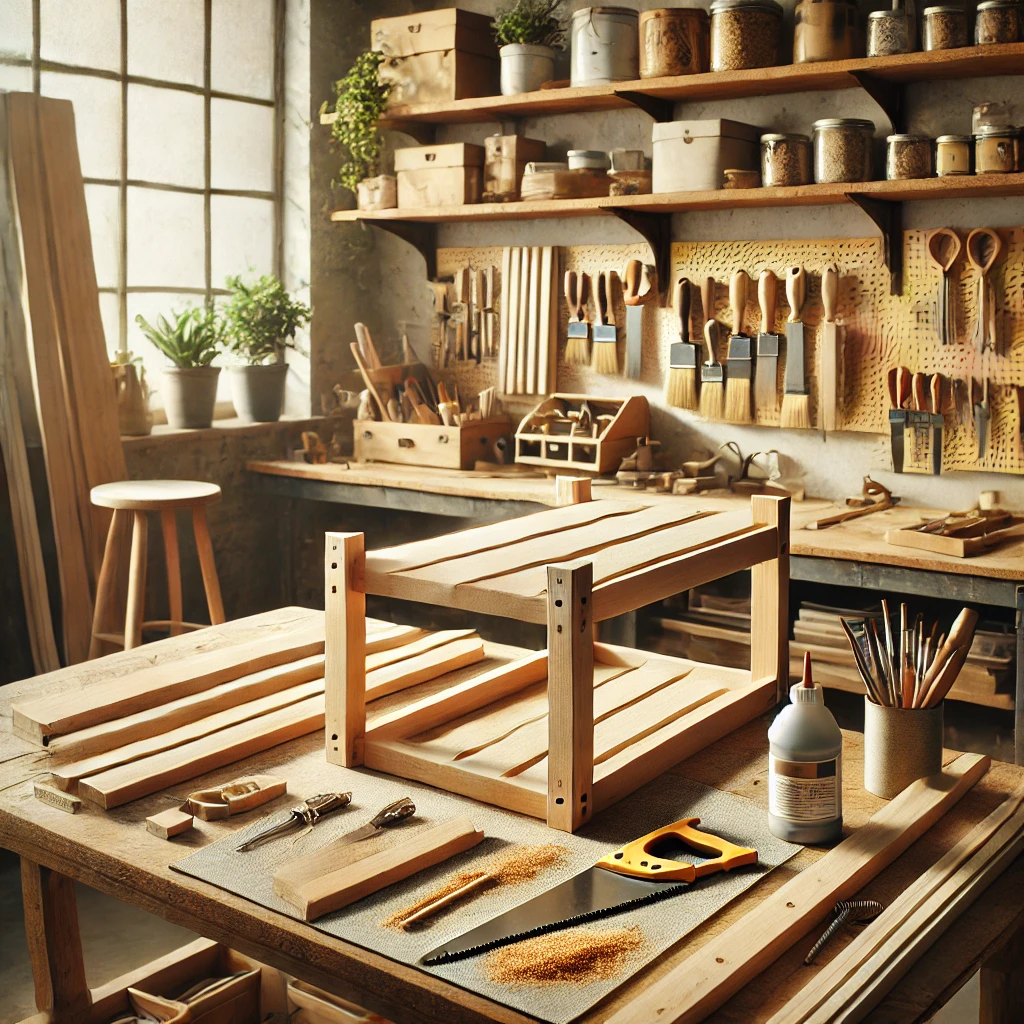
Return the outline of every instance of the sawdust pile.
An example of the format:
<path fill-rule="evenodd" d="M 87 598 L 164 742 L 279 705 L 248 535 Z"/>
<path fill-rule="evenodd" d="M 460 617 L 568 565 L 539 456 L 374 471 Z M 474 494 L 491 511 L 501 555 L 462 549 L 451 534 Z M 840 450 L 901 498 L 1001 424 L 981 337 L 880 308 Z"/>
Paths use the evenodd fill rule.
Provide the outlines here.
<path fill-rule="evenodd" d="M 453 876 L 441 887 L 410 906 L 398 911 L 381 923 L 384 927 L 401 928 L 405 920 L 427 906 L 447 896 L 473 881 L 489 875 L 485 887 L 500 885 L 515 885 L 532 879 L 542 871 L 563 861 L 569 851 L 559 844 L 544 844 L 530 847 L 514 847 L 511 851 L 496 855 L 475 870 L 461 872 Z"/>
<path fill-rule="evenodd" d="M 584 985 L 613 978 L 622 972 L 632 957 L 646 942 L 638 926 L 605 930 L 579 929 L 552 933 L 495 950 L 484 959 L 483 969 L 490 982 L 515 986 L 573 983 Z"/>

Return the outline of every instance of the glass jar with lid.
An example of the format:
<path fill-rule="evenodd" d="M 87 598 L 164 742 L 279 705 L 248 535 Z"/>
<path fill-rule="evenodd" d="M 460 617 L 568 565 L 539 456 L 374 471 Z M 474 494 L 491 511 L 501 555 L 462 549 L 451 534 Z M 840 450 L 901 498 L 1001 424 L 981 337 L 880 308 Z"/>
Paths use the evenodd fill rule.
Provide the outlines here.
<path fill-rule="evenodd" d="M 938 176 L 953 176 L 970 174 L 973 143 L 973 136 L 963 135 L 943 135 L 936 138 L 935 157 L 935 169 Z"/>
<path fill-rule="evenodd" d="M 913 134 L 895 134 L 887 137 L 886 177 L 890 180 L 902 180 L 932 177 L 932 142 L 928 136 Z"/>
<path fill-rule="evenodd" d="M 867 19 L 867 57 L 886 56 L 910 52 L 909 24 L 905 11 L 896 9 L 869 12 Z"/>
<path fill-rule="evenodd" d="M 794 15 L 793 63 L 800 63 L 855 58 L 863 55 L 858 7 L 847 0 L 798 0 Z"/>
<path fill-rule="evenodd" d="M 975 30 L 975 43 L 980 45 L 1018 42 L 1021 35 L 1021 0 L 984 0 L 976 7 Z"/>
<path fill-rule="evenodd" d="M 1020 170 L 1020 134 L 1017 128 L 983 127 L 975 137 L 975 174 L 1012 173 Z"/>
<path fill-rule="evenodd" d="M 814 139 L 814 167 L 815 181 L 819 183 L 845 183 L 871 180 L 872 170 L 871 152 L 875 127 L 872 121 L 853 118 L 830 118 L 816 121 L 813 125 Z"/>
<path fill-rule="evenodd" d="M 769 133 L 761 136 L 761 180 L 764 187 L 782 187 L 808 184 L 811 180 L 812 166 L 811 139 L 807 136 L 799 134 L 777 133 Z"/>
<path fill-rule="evenodd" d="M 966 12 L 963 7 L 953 5 L 929 6 L 923 12 L 922 49 L 926 51 L 966 47 L 968 43 Z"/>
<path fill-rule="evenodd" d="M 713 0 L 711 7 L 711 50 L 710 65 L 712 71 L 727 71 L 775 66 L 778 62 L 784 9 L 774 0 Z"/>

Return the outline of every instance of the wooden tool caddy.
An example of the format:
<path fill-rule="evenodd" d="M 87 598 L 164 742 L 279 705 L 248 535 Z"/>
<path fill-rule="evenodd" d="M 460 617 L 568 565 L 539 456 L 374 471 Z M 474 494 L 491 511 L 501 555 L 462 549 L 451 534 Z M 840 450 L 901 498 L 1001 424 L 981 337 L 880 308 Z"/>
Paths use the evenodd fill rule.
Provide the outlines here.
<path fill-rule="evenodd" d="M 459 426 L 356 420 L 353 425 L 355 459 L 362 462 L 373 461 L 453 469 L 472 470 L 477 461 L 500 462 L 504 452 L 512 450 L 511 423 L 506 415 L 487 420 L 469 421 Z"/>
<path fill-rule="evenodd" d="M 579 470 L 600 474 L 612 472 L 618 468 L 622 459 L 636 449 L 638 437 L 648 436 L 650 432 L 650 413 L 647 399 L 641 395 L 622 399 L 555 393 L 536 406 L 521 422 L 516 432 L 516 462 L 554 468 Z M 569 432 L 576 427 L 553 415 L 561 410 L 577 413 L 584 402 L 588 404 L 596 429 L 593 433 Z"/>
<path fill-rule="evenodd" d="M 755 496 L 749 509 L 733 512 L 683 513 L 669 501 L 587 501 L 443 537 L 365 554 L 363 534 L 327 533 L 325 561 L 326 649 L 326 753 L 329 763 L 366 766 L 543 819 L 553 828 L 573 832 L 595 814 L 776 703 L 788 678 L 788 498 Z M 548 650 L 480 663 L 477 675 L 461 674 L 433 694 L 366 723 L 365 595 L 369 593 L 548 624 Z M 747 568 L 752 568 L 751 669 L 724 668 L 594 642 L 596 623 Z"/>

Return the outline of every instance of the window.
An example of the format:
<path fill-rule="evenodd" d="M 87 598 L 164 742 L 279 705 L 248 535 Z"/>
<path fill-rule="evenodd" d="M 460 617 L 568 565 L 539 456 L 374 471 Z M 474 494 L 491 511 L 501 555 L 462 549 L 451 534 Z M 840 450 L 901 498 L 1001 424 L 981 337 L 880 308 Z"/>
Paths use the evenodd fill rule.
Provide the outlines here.
<path fill-rule="evenodd" d="M 229 274 L 281 273 L 283 164 L 283 0 L 0 0 L 0 89 L 30 91 L 73 101 L 104 325 L 109 349 L 127 348 L 142 356 L 151 374 L 166 363 L 137 330 L 135 315 L 151 318 L 188 305 L 215 303 Z"/>

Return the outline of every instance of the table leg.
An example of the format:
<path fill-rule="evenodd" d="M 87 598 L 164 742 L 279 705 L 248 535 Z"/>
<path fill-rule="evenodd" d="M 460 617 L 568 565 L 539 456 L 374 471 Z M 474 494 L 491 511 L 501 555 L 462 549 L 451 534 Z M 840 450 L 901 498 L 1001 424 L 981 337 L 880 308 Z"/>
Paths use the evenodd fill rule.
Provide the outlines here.
<path fill-rule="evenodd" d="M 980 1005 L 979 1024 L 1015 1024 L 1024 1018 L 1024 926 L 1014 935 L 1000 950 L 986 961 L 980 972 Z"/>
<path fill-rule="evenodd" d="M 128 650 L 140 646 L 142 642 L 142 626 L 144 615 L 148 542 L 148 513 L 144 511 L 135 511 L 133 515 L 133 525 L 126 616 L 124 634 L 124 649 Z"/>
<path fill-rule="evenodd" d="M 164 508 L 161 512 L 161 523 L 164 543 L 166 571 L 168 583 L 170 630 L 169 636 L 176 636 L 182 633 L 181 623 L 183 618 L 182 584 L 181 580 L 179 550 L 176 520 L 176 510 Z"/>
<path fill-rule="evenodd" d="M 193 507 L 193 526 L 204 586 L 212 625 L 222 624 L 225 620 L 224 610 L 219 582 L 216 569 L 212 544 L 209 532 L 205 508 L 201 505 Z"/>
<path fill-rule="evenodd" d="M 91 1003 L 91 995 L 86 980 L 78 920 L 74 882 L 69 878 L 22 857 L 21 870 L 25 927 L 35 986 L 36 1008 L 50 1011 L 52 1024 L 79 1022 L 85 1019 Z"/>

